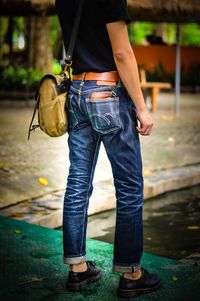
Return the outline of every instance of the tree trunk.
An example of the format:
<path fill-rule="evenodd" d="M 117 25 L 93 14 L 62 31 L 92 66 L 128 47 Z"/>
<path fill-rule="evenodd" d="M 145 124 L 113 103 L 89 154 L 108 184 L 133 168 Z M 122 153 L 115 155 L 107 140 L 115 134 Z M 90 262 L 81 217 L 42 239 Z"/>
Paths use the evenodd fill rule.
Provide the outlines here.
<path fill-rule="evenodd" d="M 51 72 L 51 67 L 53 55 L 52 54 L 52 49 L 50 43 L 50 18 L 41 16 L 42 17 L 31 17 L 30 36 L 29 43 L 29 58 L 30 66 L 34 69 L 38 71 L 47 72 Z"/>
<path fill-rule="evenodd" d="M 53 49 L 53 54 L 54 58 L 58 59 L 59 60 L 63 58 L 63 47 L 62 38 L 62 34 L 60 26 L 58 26 L 56 37 L 56 38 Z"/>

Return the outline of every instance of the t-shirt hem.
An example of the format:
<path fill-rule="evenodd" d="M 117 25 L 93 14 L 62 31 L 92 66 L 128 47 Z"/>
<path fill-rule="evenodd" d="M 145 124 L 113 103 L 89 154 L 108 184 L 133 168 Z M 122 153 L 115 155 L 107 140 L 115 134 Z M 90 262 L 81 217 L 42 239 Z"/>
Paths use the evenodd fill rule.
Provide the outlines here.
<path fill-rule="evenodd" d="M 109 18 L 109 20 L 105 20 L 105 24 L 111 23 L 119 21 L 125 21 L 126 24 L 128 24 L 133 20 L 131 18 L 127 16 L 128 17 L 117 17 Z"/>

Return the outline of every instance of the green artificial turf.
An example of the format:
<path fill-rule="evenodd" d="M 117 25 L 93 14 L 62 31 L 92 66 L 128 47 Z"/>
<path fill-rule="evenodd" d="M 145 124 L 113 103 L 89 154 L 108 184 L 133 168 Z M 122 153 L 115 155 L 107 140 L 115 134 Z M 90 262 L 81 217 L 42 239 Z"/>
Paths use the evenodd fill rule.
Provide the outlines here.
<path fill-rule="evenodd" d="M 103 276 L 101 280 L 93 284 L 88 285 L 81 293 L 74 293 L 68 292 L 65 288 L 65 284 L 69 267 L 63 264 L 62 243 L 62 232 L 16 220 L 4 217 L 0 217 L 0 263 L 1 267 L 0 282 L 1 287 L 0 296 L 0 301 L 84 301 L 104 301 L 125 300 L 116 296 L 116 287 L 117 289 L 120 273 L 112 273 L 112 267 L 113 245 L 92 239 L 87 239 L 87 259 L 95 261 L 98 266 L 102 268 L 103 272 Z M 142 260 L 142 265 L 150 271 L 158 272 L 161 277 L 163 282 L 163 286 L 159 291 L 138 297 L 137 300 L 178 301 L 195 301 L 200 300 L 200 271 L 199 267 L 181 263 L 177 261 L 144 253 Z"/>

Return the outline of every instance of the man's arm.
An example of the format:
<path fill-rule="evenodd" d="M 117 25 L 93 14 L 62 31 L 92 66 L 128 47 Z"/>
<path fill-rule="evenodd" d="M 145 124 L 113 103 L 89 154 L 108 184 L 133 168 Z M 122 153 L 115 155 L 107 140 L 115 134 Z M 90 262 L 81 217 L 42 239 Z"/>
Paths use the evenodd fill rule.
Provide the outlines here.
<path fill-rule="evenodd" d="M 153 126 L 152 120 L 147 110 L 144 100 L 142 92 L 140 83 L 137 63 L 129 39 L 127 27 L 124 21 L 117 21 L 119 22 L 107 23 L 106 25 L 108 33 L 112 47 L 114 59 L 119 75 L 136 107 L 136 116 L 140 123 L 140 127 L 137 127 L 138 132 L 142 135 L 149 135 Z"/>

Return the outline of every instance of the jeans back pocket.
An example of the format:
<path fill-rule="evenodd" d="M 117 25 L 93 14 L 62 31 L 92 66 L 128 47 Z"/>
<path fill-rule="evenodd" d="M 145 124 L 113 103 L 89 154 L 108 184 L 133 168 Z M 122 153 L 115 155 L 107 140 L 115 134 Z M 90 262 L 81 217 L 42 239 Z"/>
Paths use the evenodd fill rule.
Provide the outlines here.
<path fill-rule="evenodd" d="M 120 122 L 119 109 L 119 97 L 115 96 L 111 97 L 105 98 L 91 98 L 93 99 L 88 98 L 87 97 L 86 102 L 89 118 L 93 128 L 96 131 L 104 134 L 118 130 L 121 128 Z"/>

